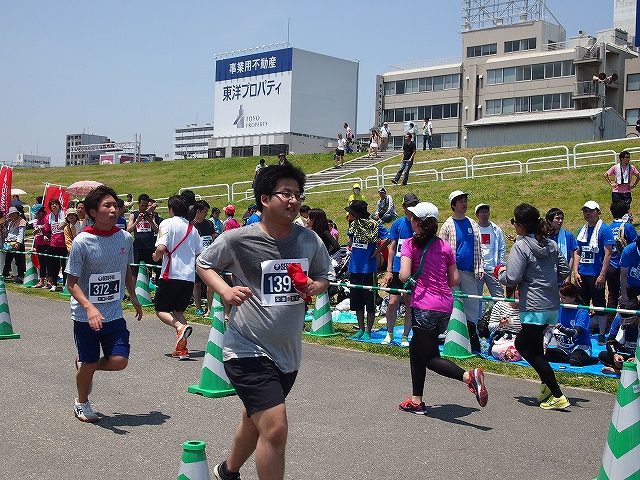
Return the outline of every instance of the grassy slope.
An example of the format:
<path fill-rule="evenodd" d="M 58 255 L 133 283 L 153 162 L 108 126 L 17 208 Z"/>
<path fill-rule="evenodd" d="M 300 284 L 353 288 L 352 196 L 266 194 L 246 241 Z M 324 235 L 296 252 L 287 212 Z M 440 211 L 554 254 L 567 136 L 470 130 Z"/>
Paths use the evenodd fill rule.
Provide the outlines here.
<path fill-rule="evenodd" d="M 599 166 L 568 171 L 564 170 L 441 182 L 410 183 L 405 187 L 391 185 L 387 189 L 399 206 L 405 192 L 413 192 L 423 201 L 429 201 L 439 206 L 441 222 L 449 215 L 450 209 L 447 203 L 447 196 L 452 190 L 459 189 L 470 192 L 469 214 L 473 216 L 473 206 L 483 201 L 492 205 L 492 220 L 499 224 L 506 233 L 513 233 L 509 220 L 516 205 L 524 201 L 536 205 L 543 215 L 550 207 L 558 207 L 564 210 L 566 228 L 575 231 L 583 222 L 580 208 L 586 200 L 593 199 L 600 203 L 605 223 L 612 219 L 607 209 L 610 202 L 610 188 L 602 177 L 605 167 Z M 110 185 L 119 193 L 147 193 L 153 197 L 167 197 L 185 187 L 251 180 L 258 157 L 208 160 L 194 160 L 123 165 L 85 166 L 45 169 L 13 170 L 13 186 L 24 190 L 29 194 L 22 199 L 31 204 L 36 195 L 42 194 L 44 182 L 67 185 L 79 180 L 96 180 Z M 310 195 L 306 203 L 313 207 L 323 208 L 338 224 L 342 243 L 345 238 L 346 223 L 344 210 L 349 192 L 339 192 L 335 194 Z M 559 373 L 558 378 L 563 384 L 604 390 L 613 393 L 617 390 L 617 381 L 607 378 Z M 375 353 L 405 357 L 409 355 L 406 349 L 353 342 L 340 338 L 312 340 L 343 347 L 356 348 Z M 490 149 L 476 150 L 471 149 L 418 151 L 416 161 L 463 156 L 470 159 L 474 154 L 513 150 L 514 146 Z M 306 172 L 314 172 L 333 165 L 332 154 L 315 154 L 288 157 Z M 508 364 L 480 361 L 487 371 L 528 378 L 536 378 L 533 370 Z M 362 192 L 373 208 L 378 196 L 374 188 Z M 251 202 L 247 200 L 236 204 L 237 211 L 242 213 Z M 477 359 L 460 361 L 463 367 L 479 364 Z M 267 164 L 274 164 L 278 159 L 266 157 Z M 209 201 L 213 205 L 224 206 L 221 201 Z M 630 140 L 628 146 L 637 145 L 638 140 Z M 619 151 L 624 145 L 617 144 L 613 148 Z M 347 155 L 345 162 L 356 156 Z M 29 293 L 49 295 L 45 292 L 34 292 Z M 343 331 L 350 334 L 350 326 Z M 398 163 L 394 159 L 389 164 Z M 8 283 L 11 290 L 15 287 Z"/>

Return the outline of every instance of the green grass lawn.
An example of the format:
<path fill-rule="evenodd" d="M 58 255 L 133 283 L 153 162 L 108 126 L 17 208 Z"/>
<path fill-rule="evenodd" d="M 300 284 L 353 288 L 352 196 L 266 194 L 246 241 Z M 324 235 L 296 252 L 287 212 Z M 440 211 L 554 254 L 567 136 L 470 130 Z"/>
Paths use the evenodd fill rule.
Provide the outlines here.
<path fill-rule="evenodd" d="M 469 192 L 469 215 L 473 217 L 474 206 L 480 202 L 491 204 L 491 219 L 502 227 L 505 233 L 515 233 L 509 222 L 514 207 L 523 202 L 532 203 L 544 215 L 549 208 L 558 207 L 565 211 L 565 228 L 575 232 L 584 222 L 580 209 L 586 200 L 595 200 L 601 205 L 603 221 L 610 223 L 609 205 L 611 200 L 610 188 L 602 176 L 608 167 L 598 166 L 567 170 L 559 170 L 518 175 L 511 175 L 433 182 L 412 182 L 411 175 L 406 187 L 391 185 L 387 187 L 388 193 L 393 196 L 401 214 L 402 195 L 412 191 L 423 201 L 430 201 L 440 208 L 440 221 L 444 221 L 451 211 L 447 201 L 448 193 L 457 189 Z M 183 188 L 201 185 L 224 184 L 251 180 L 259 157 L 235 158 L 209 159 L 117 165 L 99 165 L 41 169 L 14 169 L 13 174 L 13 186 L 24 190 L 29 194 L 21 198 L 31 205 L 36 195 L 42 195 L 45 182 L 66 186 L 78 180 L 95 180 L 112 186 L 119 194 L 133 193 L 135 199 L 142 192 L 156 198 L 168 197 Z M 344 209 L 350 192 L 339 192 L 330 194 L 309 194 L 305 203 L 312 207 L 321 208 L 338 224 L 341 244 L 346 242 L 345 230 L 347 226 Z M 336 329 L 345 335 L 328 338 L 304 337 L 306 341 L 366 351 L 372 353 L 409 358 L 407 349 L 350 341 L 345 338 L 352 334 L 351 327 L 337 324 Z M 617 391 L 618 380 L 604 377 L 557 372 L 557 379 L 565 385 L 596 389 L 612 393 Z M 533 145 L 482 149 L 466 149 L 417 151 L 416 161 L 463 156 L 470 159 L 473 155 L 526 148 L 537 148 L 545 145 Z M 480 365 L 487 371 L 523 378 L 538 378 L 532 369 L 509 364 L 475 359 L 458 361 L 464 369 Z M 288 158 L 308 174 L 333 166 L 333 154 L 292 155 Z M 59 298 L 57 294 L 36 290 L 29 290 L 8 282 L 8 290 L 29 294 Z M 640 146 L 639 139 L 629 139 L 628 143 L 593 147 L 594 151 L 609 148 L 616 150 Z M 378 196 L 374 188 L 362 191 L 373 212 Z M 242 214 L 253 199 L 235 203 L 238 214 Z M 208 202 L 213 206 L 223 207 L 227 202 L 213 200 Z M 268 165 L 277 163 L 276 157 L 265 157 Z M 189 321 L 208 322 L 188 314 Z M 523 154 L 515 154 L 510 158 L 523 160 Z M 359 155 L 353 154 L 345 156 L 345 162 Z M 400 160 L 394 159 L 386 164 L 397 164 Z M 570 151 L 574 145 L 568 144 Z"/>

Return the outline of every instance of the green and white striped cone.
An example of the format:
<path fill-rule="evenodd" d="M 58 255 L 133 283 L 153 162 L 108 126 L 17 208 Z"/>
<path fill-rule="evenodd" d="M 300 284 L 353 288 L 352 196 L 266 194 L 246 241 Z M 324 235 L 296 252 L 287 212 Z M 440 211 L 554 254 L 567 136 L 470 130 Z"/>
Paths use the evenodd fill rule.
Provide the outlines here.
<path fill-rule="evenodd" d="M 466 318 L 462 301 L 456 298 L 454 301 L 454 305 L 449 322 L 444 344 L 443 356 L 460 359 L 469 358 L 474 356 L 471 350 L 469 335 Z"/>
<path fill-rule="evenodd" d="M 67 298 L 71 296 L 67 286 L 67 285 L 66 281 L 63 285 L 63 291 L 58 295 L 61 297 L 65 297 Z"/>
<path fill-rule="evenodd" d="M 26 268 L 25 275 L 23 281 L 23 286 L 30 288 L 36 285 L 38 281 L 39 275 L 38 277 L 38 272 L 34 265 L 32 261 L 32 254 L 27 252 L 26 257 Z"/>
<path fill-rule="evenodd" d="M 311 324 L 311 332 L 303 332 L 306 335 L 321 337 L 327 337 L 340 335 L 340 333 L 335 331 L 333 326 L 332 317 L 330 306 L 330 300 L 328 295 L 326 292 L 317 296 L 313 312 L 313 318 Z"/>
<path fill-rule="evenodd" d="M 640 353 L 640 342 L 637 342 L 637 345 L 635 355 L 636 362 L 635 362 L 638 378 L 640 378 L 640 361 L 638 361 L 638 356 Z"/>
<path fill-rule="evenodd" d="M 597 480 L 640 479 L 640 384 L 634 362 L 624 362 L 608 435 L 602 458 L 602 463 Z"/>
<path fill-rule="evenodd" d="M 188 392 L 202 395 L 211 398 L 218 398 L 236 394 L 235 389 L 231 384 L 225 371 L 222 358 L 222 351 L 223 337 L 225 330 L 224 311 L 224 307 L 221 302 L 220 296 L 216 293 L 213 298 L 210 316 L 211 320 L 211 329 L 203 362 L 203 366 L 199 385 L 192 385 L 188 387 Z"/>
<path fill-rule="evenodd" d="M 142 307 L 154 306 L 151 297 L 149 286 L 149 279 L 147 275 L 147 270 L 145 262 L 141 261 L 140 264 L 137 278 L 135 288 L 135 294 Z"/>
<path fill-rule="evenodd" d="M 184 442 L 183 447 L 183 452 L 178 474 L 177 480 L 210 480 L 210 476 L 205 451 L 206 442 L 193 440 Z"/>
<path fill-rule="evenodd" d="M 6 291 L 4 277 L 0 275 L 0 339 L 16 339 L 21 338 L 19 334 L 13 332 Z"/>

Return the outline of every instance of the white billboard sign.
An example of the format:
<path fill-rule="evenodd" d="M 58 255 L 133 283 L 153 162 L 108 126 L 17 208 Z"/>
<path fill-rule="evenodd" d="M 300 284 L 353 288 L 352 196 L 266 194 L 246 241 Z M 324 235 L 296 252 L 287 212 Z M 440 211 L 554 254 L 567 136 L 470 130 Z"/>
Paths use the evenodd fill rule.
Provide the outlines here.
<path fill-rule="evenodd" d="M 292 68 L 292 48 L 260 53 L 239 57 L 217 60 L 216 68 L 214 113 L 215 137 L 240 136 L 286 132 L 290 132 Z"/>

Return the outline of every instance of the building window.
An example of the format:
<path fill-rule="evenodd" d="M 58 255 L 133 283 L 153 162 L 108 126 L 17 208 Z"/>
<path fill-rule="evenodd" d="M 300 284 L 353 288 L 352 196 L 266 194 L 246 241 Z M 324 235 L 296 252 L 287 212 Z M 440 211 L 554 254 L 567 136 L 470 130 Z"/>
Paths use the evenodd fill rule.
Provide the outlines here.
<path fill-rule="evenodd" d="M 253 146 L 241 146 L 237 147 L 232 147 L 232 154 L 230 154 L 234 157 L 248 157 L 253 156 Z"/>
<path fill-rule="evenodd" d="M 392 82 L 385 82 L 384 85 L 384 94 L 385 96 L 394 95 L 396 94 L 396 82 L 394 81 Z"/>
<path fill-rule="evenodd" d="M 438 147 L 443 148 L 458 148 L 458 140 L 459 136 L 457 132 L 455 133 L 444 133 L 440 135 L 440 141 Z"/>
<path fill-rule="evenodd" d="M 404 93 L 418 93 L 419 83 L 418 79 L 408 79 L 410 80 L 405 80 L 405 87 Z"/>
<path fill-rule="evenodd" d="M 272 144 L 270 145 L 260 145 L 260 156 L 276 156 L 281 153 L 285 153 L 287 156 L 289 152 L 289 144 Z"/>
<path fill-rule="evenodd" d="M 410 121 L 414 121 L 417 119 L 418 107 L 406 107 L 404 110 L 404 120 L 405 122 Z"/>
<path fill-rule="evenodd" d="M 422 91 L 432 91 L 433 89 L 433 77 L 428 77 L 424 78 L 420 78 L 419 81 L 419 90 Z"/>
<path fill-rule="evenodd" d="M 429 91 L 436 91 L 460 88 L 460 74 L 450 74 L 441 76 L 429 77 L 425 77 L 414 79 L 409 79 L 401 81 L 387 82 L 384 83 L 384 95 L 398 95 L 406 93 L 413 93 Z"/>
<path fill-rule="evenodd" d="M 627 91 L 636 91 L 640 90 L 640 74 L 628 74 L 627 77 Z"/>
<path fill-rule="evenodd" d="M 551 94 L 512 98 L 497 99 L 487 100 L 485 103 L 486 115 L 495 115 L 541 111 L 568 109 L 572 108 L 572 93 L 558 93 L 556 94 Z"/>
<path fill-rule="evenodd" d="M 544 79 L 545 71 L 545 65 L 543 64 L 534 64 L 536 65 L 532 65 L 532 80 L 537 80 Z"/>
<path fill-rule="evenodd" d="M 529 110 L 529 98 L 528 96 L 526 97 L 519 97 L 515 98 L 515 112 L 518 113 L 528 112 Z"/>
<path fill-rule="evenodd" d="M 506 99 L 502 99 L 502 113 L 505 114 L 510 114 L 515 113 L 515 98 L 504 98 Z"/>
<path fill-rule="evenodd" d="M 515 67 L 511 67 L 507 68 L 503 68 L 503 83 L 515 83 L 516 74 L 515 71 Z"/>
<path fill-rule="evenodd" d="M 545 96 L 541 95 L 530 96 L 530 111 L 532 112 L 539 111 L 543 111 L 544 107 L 544 97 Z"/>
<path fill-rule="evenodd" d="M 504 42 L 504 52 L 509 53 L 528 50 L 534 50 L 536 47 L 536 37 L 532 38 L 518 40 Z"/>
<path fill-rule="evenodd" d="M 494 99 L 492 100 L 487 100 L 485 105 L 486 109 L 486 115 L 500 115 L 502 112 L 502 103 L 501 99 Z"/>
<path fill-rule="evenodd" d="M 625 116 L 626 122 L 628 126 L 635 126 L 637 121 L 640 116 L 640 109 L 636 108 L 634 109 L 629 109 L 625 110 Z"/>
<path fill-rule="evenodd" d="M 393 110 L 384 110 L 384 121 L 391 122 L 415 122 L 425 118 L 438 119 L 458 118 L 461 110 L 458 103 L 444 104 L 425 106 L 400 108 Z"/>
<path fill-rule="evenodd" d="M 488 44 L 484 45 L 467 47 L 467 57 L 471 58 L 484 56 L 497 55 L 497 42 L 492 44 Z"/>
<path fill-rule="evenodd" d="M 499 84 L 503 84 L 540 79 L 561 77 L 575 75 L 575 68 L 572 61 L 562 61 L 543 64 L 528 65 L 487 70 L 487 85 Z"/>

